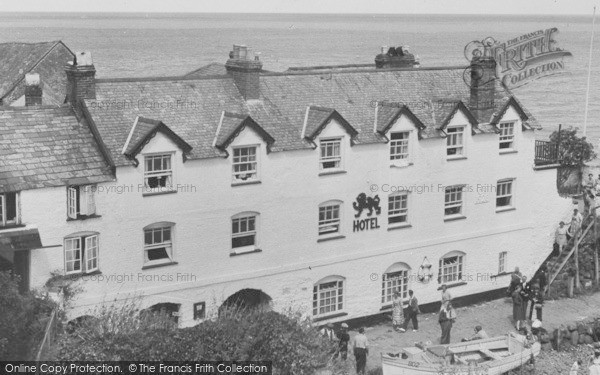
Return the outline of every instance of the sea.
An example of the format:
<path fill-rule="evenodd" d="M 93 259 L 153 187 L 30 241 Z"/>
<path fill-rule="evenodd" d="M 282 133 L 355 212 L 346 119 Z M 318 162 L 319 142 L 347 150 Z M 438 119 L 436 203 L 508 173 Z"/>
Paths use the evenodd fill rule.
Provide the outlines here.
<path fill-rule="evenodd" d="M 233 44 L 244 44 L 259 53 L 265 70 L 282 71 L 290 67 L 322 65 L 372 63 L 383 46 L 409 46 L 412 53 L 419 56 L 422 67 L 467 65 L 464 49 L 469 43 L 491 37 L 501 43 L 538 30 L 556 27 L 559 31 L 555 38 L 559 47 L 572 53 L 566 64 L 564 74 L 540 78 L 512 91 L 540 122 L 544 129 L 538 133 L 538 138 L 543 139 L 560 126 L 577 128 L 583 133 L 589 58 L 592 32 L 592 16 L 490 15 L 314 14 L 228 14 L 60 13 L 0 13 L 0 42 L 35 42 L 61 40 L 74 51 L 91 51 L 99 78 L 121 77 L 175 76 L 181 75 L 213 62 L 225 63 Z M 596 147 L 600 142 L 600 35 L 596 35 L 593 50 L 586 136 Z"/>

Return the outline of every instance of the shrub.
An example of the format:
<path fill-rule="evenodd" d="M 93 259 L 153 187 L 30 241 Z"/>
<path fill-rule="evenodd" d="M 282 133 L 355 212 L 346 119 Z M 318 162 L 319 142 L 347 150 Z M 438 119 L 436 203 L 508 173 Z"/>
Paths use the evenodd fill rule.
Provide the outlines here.
<path fill-rule="evenodd" d="M 567 129 L 561 129 L 560 134 L 559 158 L 563 165 L 572 166 L 582 166 L 584 163 L 593 159 L 597 156 L 594 150 L 594 146 L 583 137 L 578 137 L 577 134 L 578 129 L 569 128 Z M 559 138 L 559 133 L 557 129 L 550 136 L 550 144 L 554 146 L 558 144 Z"/>
<path fill-rule="evenodd" d="M 19 277 L 10 271 L 0 271 L 0 358 L 7 360 L 29 360 L 34 359 L 35 352 L 38 348 L 44 333 L 48 319 L 55 304 L 48 299 L 38 296 L 34 292 L 19 293 Z"/>
<path fill-rule="evenodd" d="M 280 374 L 308 375 L 326 364 L 335 348 L 334 344 L 325 339 L 313 328 L 297 319 L 271 311 L 257 310 L 224 310 L 216 319 L 206 321 L 194 327 L 177 329 L 168 316 L 157 313 L 140 316 L 137 309 L 132 304 L 122 307 L 111 307 L 102 309 L 97 315 L 97 319 L 92 319 L 74 328 L 73 332 L 60 338 L 57 360 L 81 361 L 98 360 L 159 360 L 182 361 L 234 360 L 238 361 L 257 360 L 272 361 L 274 367 Z"/>

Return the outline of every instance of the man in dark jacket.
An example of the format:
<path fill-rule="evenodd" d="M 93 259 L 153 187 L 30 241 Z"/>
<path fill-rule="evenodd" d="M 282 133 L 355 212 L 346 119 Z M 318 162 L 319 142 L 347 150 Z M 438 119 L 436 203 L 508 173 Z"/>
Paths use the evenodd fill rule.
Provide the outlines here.
<path fill-rule="evenodd" d="M 533 312 L 534 308 L 536 311 L 537 319 L 542 321 L 543 296 L 543 292 L 541 289 L 539 284 L 535 284 L 532 286 L 532 290 L 529 297 L 531 302 L 530 307 L 529 316 L 529 320 L 532 320 Z"/>
<path fill-rule="evenodd" d="M 403 325 L 400 329 L 401 332 L 405 332 L 407 328 L 410 321 L 412 321 L 413 327 L 414 332 L 418 331 L 418 323 L 417 316 L 419 312 L 418 299 L 414 296 L 414 292 L 411 290 L 408 291 L 409 297 L 408 306 L 406 310 L 405 319 Z"/>

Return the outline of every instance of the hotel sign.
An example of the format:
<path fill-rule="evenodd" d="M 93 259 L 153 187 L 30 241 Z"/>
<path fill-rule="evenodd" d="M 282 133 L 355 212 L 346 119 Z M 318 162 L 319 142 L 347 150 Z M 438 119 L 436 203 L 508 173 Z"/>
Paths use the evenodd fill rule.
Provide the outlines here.
<path fill-rule="evenodd" d="M 353 204 L 353 207 L 356 212 L 353 224 L 353 232 L 355 232 L 380 228 L 377 217 L 370 217 L 374 214 L 376 216 L 380 215 L 381 209 L 379 205 L 380 199 L 377 194 L 373 197 L 369 197 L 364 193 L 360 193 Z M 365 211 L 367 218 L 362 219 L 360 218 Z"/>
<path fill-rule="evenodd" d="M 496 78 L 500 79 L 508 88 L 517 88 L 537 79 L 566 72 L 565 58 L 573 57 L 571 53 L 560 48 L 555 38 L 558 33 L 557 27 L 528 33 L 501 43 L 490 37 L 483 40 L 469 43 L 465 48 L 465 56 L 470 62 L 473 58 L 482 57 L 493 57 L 497 64 Z"/>

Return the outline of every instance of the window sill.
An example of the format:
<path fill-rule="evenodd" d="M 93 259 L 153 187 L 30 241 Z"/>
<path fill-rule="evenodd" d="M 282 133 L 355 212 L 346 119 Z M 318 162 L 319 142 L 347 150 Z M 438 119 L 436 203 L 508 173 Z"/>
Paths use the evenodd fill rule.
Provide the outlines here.
<path fill-rule="evenodd" d="M 323 171 L 319 173 L 319 176 L 333 175 L 340 174 L 345 174 L 348 172 L 345 170 L 332 170 L 330 171 Z"/>
<path fill-rule="evenodd" d="M 392 226 L 390 225 L 387 230 L 389 231 L 401 229 L 410 228 L 413 226 L 409 223 L 403 223 L 405 224 L 396 225 Z"/>
<path fill-rule="evenodd" d="M 242 255 L 255 253 L 262 252 L 262 250 L 260 249 L 254 249 L 254 250 L 235 252 L 231 252 L 230 255 L 229 253 L 230 257 L 238 256 Z"/>
<path fill-rule="evenodd" d="M 342 239 L 346 237 L 343 235 L 338 235 L 336 236 L 326 237 L 322 238 L 318 238 L 317 240 L 318 244 L 320 242 L 330 241 L 333 240 Z"/>
<path fill-rule="evenodd" d="M 177 190 L 167 190 L 165 191 L 151 191 L 142 193 L 142 195 L 143 197 L 148 196 L 154 196 L 159 195 L 172 194 L 177 193 Z"/>
<path fill-rule="evenodd" d="M 496 208 L 496 213 L 498 213 L 512 211 L 516 210 L 516 208 L 512 206 L 508 206 L 506 207 L 502 207 Z"/>
<path fill-rule="evenodd" d="M 100 270 L 96 270 L 88 273 L 83 272 L 79 273 L 73 273 L 65 274 L 65 278 L 69 279 L 70 281 L 74 281 L 84 277 L 103 274 L 102 273 Z"/>
<path fill-rule="evenodd" d="M 444 222 L 446 222 L 460 220 L 466 219 L 466 216 L 462 215 L 453 215 L 445 217 L 444 218 Z"/>
<path fill-rule="evenodd" d="M 76 218 L 67 218 L 66 222 L 73 221 L 80 221 L 97 218 L 103 217 L 101 215 L 93 214 L 91 215 L 78 215 L 78 217 Z"/>
<path fill-rule="evenodd" d="M 390 168 L 406 168 L 411 166 L 415 164 L 412 162 L 407 162 L 405 163 L 392 163 L 390 166 Z"/>
<path fill-rule="evenodd" d="M 263 183 L 259 180 L 252 180 L 248 181 L 232 182 L 231 185 L 233 187 L 239 186 L 250 185 L 260 184 Z"/>
<path fill-rule="evenodd" d="M 467 158 L 468 157 L 461 155 L 459 156 L 447 156 L 447 161 L 466 160 Z"/>
<path fill-rule="evenodd" d="M 324 316 L 316 317 L 312 319 L 313 322 L 317 322 L 327 320 L 336 318 L 349 315 L 347 314 L 349 313 L 341 312 L 340 313 L 336 313 L 329 315 Z"/>
<path fill-rule="evenodd" d="M 143 270 L 162 267 L 167 266 L 177 265 L 178 263 L 179 262 L 177 262 L 173 261 L 169 262 L 154 264 L 145 265 L 142 267 L 142 271 Z"/>
<path fill-rule="evenodd" d="M 467 285 L 467 282 L 456 282 L 458 283 L 450 284 L 446 284 L 447 289 L 448 289 L 465 285 Z M 441 286 L 437 288 L 438 291 L 442 290 L 442 288 Z"/>
<path fill-rule="evenodd" d="M 500 149 L 499 152 L 500 155 L 507 154 L 513 154 L 518 152 L 517 150 L 513 149 Z"/>
<path fill-rule="evenodd" d="M 0 231 L 5 230 L 13 229 L 18 228 L 22 228 L 27 226 L 24 224 L 10 224 L 5 226 L 0 226 Z"/>

